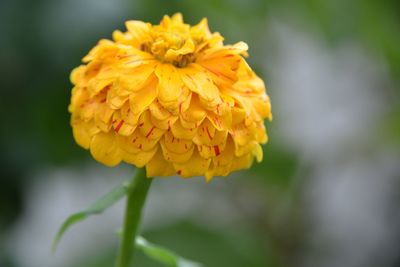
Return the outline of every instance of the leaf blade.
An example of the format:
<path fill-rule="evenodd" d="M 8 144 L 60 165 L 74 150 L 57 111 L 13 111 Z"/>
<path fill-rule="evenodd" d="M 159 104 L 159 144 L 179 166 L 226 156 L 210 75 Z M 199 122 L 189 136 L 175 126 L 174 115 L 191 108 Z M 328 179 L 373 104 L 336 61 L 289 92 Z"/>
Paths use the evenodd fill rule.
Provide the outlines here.
<path fill-rule="evenodd" d="M 170 267 L 200 267 L 203 266 L 199 263 L 191 261 L 180 256 L 174 252 L 168 249 L 158 245 L 152 244 L 139 235 L 136 239 L 136 247 L 139 249 L 149 257 L 158 262 Z"/>
<path fill-rule="evenodd" d="M 52 246 L 52 253 L 54 253 L 62 237 L 69 228 L 73 225 L 81 221 L 85 220 L 88 216 L 93 215 L 99 214 L 114 204 L 118 201 L 124 196 L 126 195 L 129 185 L 125 184 L 121 184 L 100 198 L 91 205 L 85 210 L 75 213 L 67 217 L 67 219 L 63 223 L 59 229 L 53 241 Z"/>

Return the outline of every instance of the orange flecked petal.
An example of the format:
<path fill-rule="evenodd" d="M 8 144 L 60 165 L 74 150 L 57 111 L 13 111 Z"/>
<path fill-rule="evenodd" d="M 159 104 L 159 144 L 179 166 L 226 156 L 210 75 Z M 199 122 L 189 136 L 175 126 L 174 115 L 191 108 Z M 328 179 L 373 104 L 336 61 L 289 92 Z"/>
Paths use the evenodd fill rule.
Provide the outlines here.
<path fill-rule="evenodd" d="M 194 149 L 192 156 L 189 161 L 188 161 L 183 164 L 175 163 L 173 164 L 177 174 L 178 174 L 183 177 L 188 177 L 205 175 L 205 174 L 209 167 L 211 160 L 212 159 L 206 159 L 200 156 L 196 149 L 195 151 Z"/>
<path fill-rule="evenodd" d="M 174 116 L 168 117 L 167 119 L 163 120 L 159 120 L 157 119 L 153 116 L 151 116 L 151 123 L 157 127 L 158 128 L 162 130 L 167 130 L 171 128 L 173 124 L 177 121 L 178 117 Z"/>
<path fill-rule="evenodd" d="M 230 87 L 234 85 L 238 80 L 237 70 L 241 57 L 237 55 L 228 54 L 226 55 L 214 55 L 215 56 L 205 58 L 198 63 L 205 69 L 206 69 L 211 76 L 213 80 L 218 86 L 223 87 Z"/>
<path fill-rule="evenodd" d="M 165 139 L 161 139 L 160 143 L 162 150 L 164 158 L 169 162 L 173 163 L 177 163 L 181 164 L 187 162 L 192 156 L 194 150 L 194 146 L 192 144 L 185 152 L 179 153 L 173 148 L 168 147 L 173 144 L 171 142 L 169 145 Z"/>
<path fill-rule="evenodd" d="M 169 131 L 165 133 L 164 138 L 160 140 L 160 142 L 164 157 L 167 161 L 175 163 L 184 163 L 188 161 L 191 157 L 194 150 L 194 145 L 190 140 L 186 140 L 177 138 Z"/>
<path fill-rule="evenodd" d="M 160 139 L 150 139 L 145 136 L 141 134 L 140 129 L 136 129 L 133 133 L 133 134 L 128 137 L 125 149 L 131 149 L 133 152 L 136 148 L 137 149 L 141 151 L 149 151 L 153 149 L 158 143 Z"/>
<path fill-rule="evenodd" d="M 160 139 L 163 134 L 164 134 L 165 130 L 160 129 L 151 123 L 150 113 L 148 110 L 141 115 L 139 122 L 139 128 L 141 135 L 150 140 L 159 139 Z"/>
<path fill-rule="evenodd" d="M 182 79 L 186 85 L 191 91 L 196 93 L 206 102 L 208 106 L 214 106 L 221 101 L 218 89 L 212 81 L 210 77 L 206 73 L 206 71 L 202 69 L 199 65 L 192 64 L 187 67 L 180 70 Z"/>
<path fill-rule="evenodd" d="M 183 154 L 188 152 L 194 146 L 192 142 L 189 140 L 181 139 L 177 138 L 169 131 L 167 131 L 164 136 L 164 142 L 165 148 L 177 154 Z"/>

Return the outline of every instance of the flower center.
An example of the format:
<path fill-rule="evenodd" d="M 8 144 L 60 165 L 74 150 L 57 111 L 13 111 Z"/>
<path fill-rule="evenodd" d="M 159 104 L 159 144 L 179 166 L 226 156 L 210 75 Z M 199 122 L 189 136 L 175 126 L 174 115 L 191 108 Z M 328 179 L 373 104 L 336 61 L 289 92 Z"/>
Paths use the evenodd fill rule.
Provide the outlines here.
<path fill-rule="evenodd" d="M 178 67 L 184 67 L 190 63 L 194 61 L 195 43 L 189 34 L 185 32 L 177 32 L 163 31 L 155 34 L 151 42 L 146 42 L 141 44 L 141 50 L 153 54 L 156 58 L 162 62 L 170 63 Z"/>

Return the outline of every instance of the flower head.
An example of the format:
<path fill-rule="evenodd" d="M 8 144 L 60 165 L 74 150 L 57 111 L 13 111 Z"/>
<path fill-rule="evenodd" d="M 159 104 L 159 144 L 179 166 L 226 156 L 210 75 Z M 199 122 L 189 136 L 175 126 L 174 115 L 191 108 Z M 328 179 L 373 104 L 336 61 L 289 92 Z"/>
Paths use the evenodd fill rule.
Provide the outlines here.
<path fill-rule="evenodd" d="M 233 171 L 250 167 L 254 158 L 261 162 L 262 152 L 260 144 L 268 142 L 263 119 L 272 119 L 270 102 L 263 82 L 250 68 L 243 57 L 247 56 L 247 45 L 242 42 L 231 45 L 224 45 L 222 36 L 218 33 L 210 33 L 206 18 L 194 27 L 184 23 L 181 14 L 176 14 L 172 17 L 164 16 L 159 25 L 153 25 L 139 21 L 126 21 L 127 32 L 114 31 L 112 40 L 101 40 L 83 59 L 84 64 L 74 69 L 71 74 L 71 80 L 74 85 L 69 108 L 74 137 L 77 143 L 85 149 L 89 149 L 94 158 L 105 165 L 114 166 L 123 161 L 139 167 L 146 167 L 147 176 L 168 176 L 176 174 L 185 177 L 203 175 L 208 179 L 214 176 L 224 176 Z"/>

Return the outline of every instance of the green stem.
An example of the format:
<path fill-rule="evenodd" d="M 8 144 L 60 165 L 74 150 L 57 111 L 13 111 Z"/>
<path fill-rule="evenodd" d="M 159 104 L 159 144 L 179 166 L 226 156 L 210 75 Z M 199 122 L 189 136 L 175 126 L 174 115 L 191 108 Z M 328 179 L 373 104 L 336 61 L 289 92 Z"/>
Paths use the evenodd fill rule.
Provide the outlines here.
<path fill-rule="evenodd" d="M 147 193 L 153 179 L 146 178 L 145 169 L 137 169 L 135 176 L 132 181 L 129 185 L 128 189 L 124 223 L 122 237 L 120 244 L 117 260 L 116 267 L 126 267 L 130 266 L 129 264 L 133 257 L 134 252 L 133 248 L 138 228 L 140 221 L 142 209 L 146 198 Z"/>

